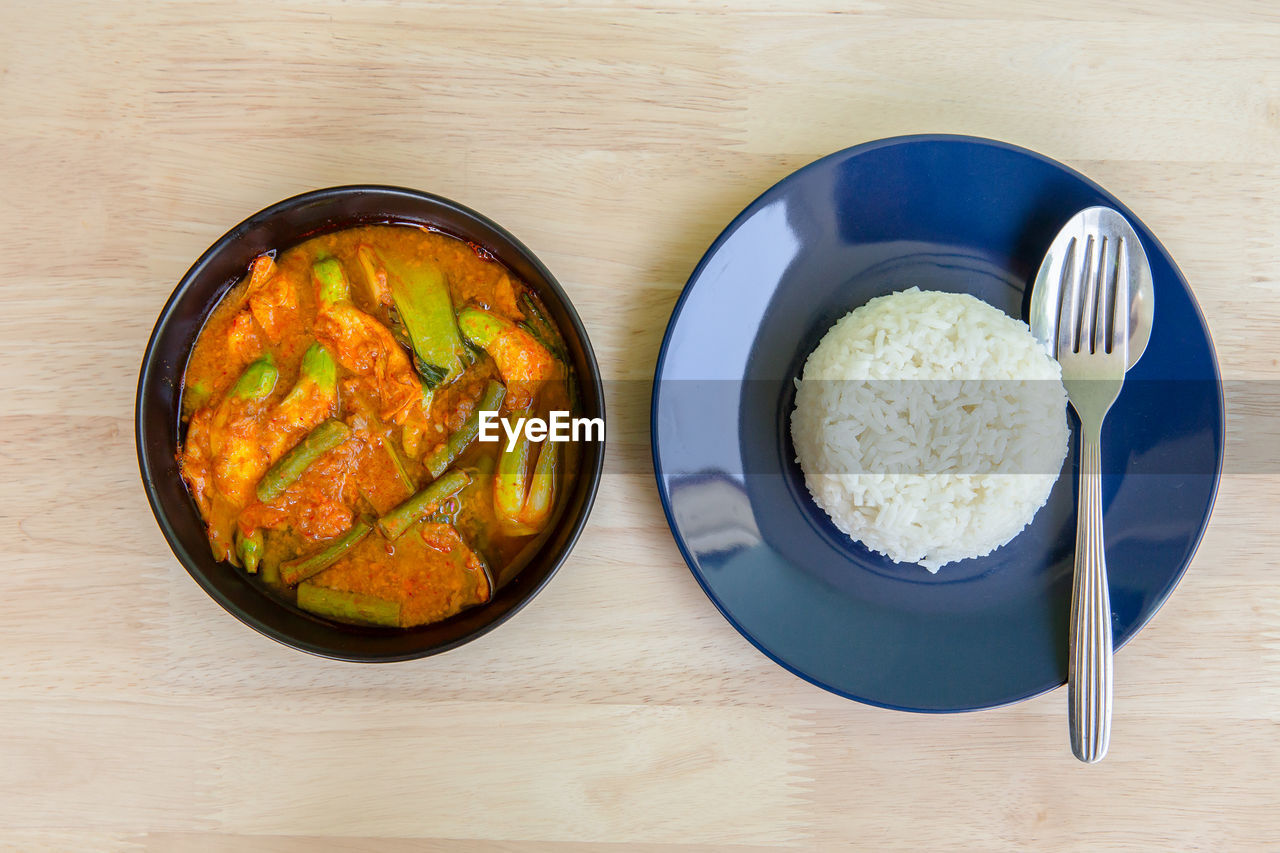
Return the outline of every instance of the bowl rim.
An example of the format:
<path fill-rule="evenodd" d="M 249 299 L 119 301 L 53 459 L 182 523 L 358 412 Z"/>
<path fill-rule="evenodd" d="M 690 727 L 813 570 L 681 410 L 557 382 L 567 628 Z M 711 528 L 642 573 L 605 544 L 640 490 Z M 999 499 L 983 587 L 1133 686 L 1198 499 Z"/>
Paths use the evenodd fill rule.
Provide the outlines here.
<path fill-rule="evenodd" d="M 587 370 L 578 380 L 598 401 L 600 417 L 607 423 L 605 399 L 599 365 L 588 335 L 574 305 L 554 275 L 525 244 L 491 218 L 441 195 L 399 186 L 379 184 L 345 184 L 311 190 L 282 199 L 250 215 L 216 239 L 182 275 L 157 316 L 143 353 L 134 403 L 134 437 L 142 483 L 151 511 L 173 555 L 207 595 L 240 622 L 285 646 L 328 659 L 361 663 L 387 663 L 418 659 L 449 651 L 483 636 L 509 620 L 542 591 L 570 555 L 586 525 L 598 493 L 606 451 L 607 433 L 599 440 L 593 463 L 578 473 L 588 481 L 581 508 L 568 523 L 569 531 L 546 573 L 503 613 L 472 631 L 447 641 L 406 652 L 378 654 L 344 651 L 300 639 L 250 614 L 230 599 L 201 571 L 169 520 L 169 511 L 158 497 L 154 471 L 147 450 L 148 429 L 143 414 L 157 404 L 146 399 L 157 361 L 156 344 L 182 301 L 205 267 L 229 245 L 253 228 L 297 206 L 362 194 L 404 198 L 449 212 L 499 234 L 539 274 L 561 306 L 574 332 L 580 341 Z M 304 232 L 298 241 L 278 248 L 285 250 L 315 235 L 379 221 L 374 218 Z M 224 287 L 202 309 L 205 319 L 228 292 Z M 479 244 L 497 262 L 511 268 L 490 246 Z M 439 232 L 463 240 L 443 226 Z M 395 217 L 387 216 L 386 223 L 395 223 Z"/>

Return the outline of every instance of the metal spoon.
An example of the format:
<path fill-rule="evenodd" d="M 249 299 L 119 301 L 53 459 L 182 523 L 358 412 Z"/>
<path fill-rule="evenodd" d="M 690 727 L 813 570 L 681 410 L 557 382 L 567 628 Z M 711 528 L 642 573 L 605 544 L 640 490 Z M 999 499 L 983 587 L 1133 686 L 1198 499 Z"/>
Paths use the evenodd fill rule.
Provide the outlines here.
<path fill-rule="evenodd" d="M 1069 399 L 1080 418 L 1080 453 L 1076 548 L 1072 598 L 1068 685 L 1069 725 L 1073 753 L 1082 761 L 1093 763 L 1105 756 L 1109 745 L 1112 693 L 1112 627 L 1104 544 L 1101 487 L 1101 425 L 1120 391 L 1126 373 L 1144 353 L 1150 334 L 1154 306 L 1150 267 L 1139 238 L 1125 218 L 1111 208 L 1095 207 L 1081 211 L 1069 220 L 1052 242 L 1032 287 L 1031 330 L 1048 352 L 1060 362 Z"/>
<path fill-rule="evenodd" d="M 1112 240 L 1122 240 L 1128 251 L 1129 293 L 1129 316 L 1127 370 L 1133 367 L 1144 353 L 1149 340 L 1154 312 L 1154 297 L 1150 266 L 1140 240 L 1127 220 L 1112 208 L 1099 206 L 1084 209 L 1076 214 L 1063 226 L 1050 245 L 1033 283 L 1029 314 L 1030 330 L 1050 356 L 1055 358 L 1062 285 L 1065 277 L 1068 281 L 1071 272 L 1070 261 L 1078 265 L 1082 258 L 1079 254 L 1089 235 L 1109 235 Z M 1076 247 L 1073 258 L 1073 241 Z"/>

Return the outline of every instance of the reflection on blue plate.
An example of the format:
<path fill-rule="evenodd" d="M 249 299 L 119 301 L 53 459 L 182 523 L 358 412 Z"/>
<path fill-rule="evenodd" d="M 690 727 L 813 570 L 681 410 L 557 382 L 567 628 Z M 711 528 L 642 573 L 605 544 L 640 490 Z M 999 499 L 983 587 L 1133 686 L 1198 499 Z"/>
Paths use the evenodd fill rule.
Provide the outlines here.
<path fill-rule="evenodd" d="M 1210 336 L 1187 284 L 1164 248 L 1134 215 L 1101 187 L 1057 162 L 1009 144 L 958 136 L 912 136 L 867 143 L 818 160 L 775 185 L 734 219 L 702 258 L 674 310 L 657 365 L 652 412 L 652 439 L 659 490 L 673 534 L 694 575 L 728 620 L 760 650 L 794 673 L 838 694 L 885 707 L 922 711 L 975 710 L 1021 700 L 1065 683 L 1075 518 L 1075 443 L 1049 501 L 1023 533 L 987 557 L 950 564 L 933 576 L 919 566 L 896 564 L 842 535 L 809 497 L 788 436 L 795 383 L 808 354 L 836 319 L 876 296 L 910 287 L 970 293 L 1025 321 L 1029 287 L 1045 250 L 1062 224 L 1081 208 L 1110 204 L 1131 219 L 1152 264 L 1156 311 L 1151 342 L 1106 421 L 1103 437 L 1105 526 L 1116 646 L 1129 640 L 1164 602 L 1187 567 L 1208 521 L 1221 468 L 1224 419 L 1219 375 Z"/>

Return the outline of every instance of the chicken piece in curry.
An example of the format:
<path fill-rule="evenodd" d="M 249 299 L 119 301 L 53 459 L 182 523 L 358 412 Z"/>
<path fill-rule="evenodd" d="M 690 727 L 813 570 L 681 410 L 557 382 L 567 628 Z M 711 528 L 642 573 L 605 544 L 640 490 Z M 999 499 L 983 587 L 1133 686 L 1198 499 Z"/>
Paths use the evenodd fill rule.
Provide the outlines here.
<path fill-rule="evenodd" d="M 259 255 L 205 323 L 186 368 L 182 405 L 186 430 L 178 465 L 206 527 L 214 556 L 256 577 L 277 595 L 318 616 L 349 623 L 403 628 L 436 622 L 488 601 L 537 547 L 576 463 L 572 444 L 528 440 L 479 441 L 482 413 L 492 412 L 509 421 L 572 409 L 577 396 L 562 338 L 534 291 L 481 249 L 441 233 L 412 226 L 376 225 L 326 233 L 280 253 Z"/>

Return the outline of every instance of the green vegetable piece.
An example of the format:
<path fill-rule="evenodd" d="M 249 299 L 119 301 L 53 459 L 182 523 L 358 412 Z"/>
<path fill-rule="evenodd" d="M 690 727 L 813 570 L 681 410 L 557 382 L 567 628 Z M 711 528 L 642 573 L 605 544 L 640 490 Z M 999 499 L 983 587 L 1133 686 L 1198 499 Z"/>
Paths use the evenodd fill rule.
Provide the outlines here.
<path fill-rule="evenodd" d="M 446 443 L 431 454 L 425 461 L 425 465 L 434 477 L 440 477 L 475 440 L 479 433 L 481 413 L 486 411 L 497 412 L 505 398 L 506 388 L 499 382 L 491 380 L 486 387 L 475 409 L 460 429 L 450 436 Z"/>
<path fill-rule="evenodd" d="M 370 302 L 374 304 L 386 304 L 388 295 L 385 278 L 385 273 L 381 268 L 373 247 L 363 244 L 358 246 L 356 251 L 357 259 L 363 274 L 367 294 Z"/>
<path fill-rule="evenodd" d="M 549 440 L 542 443 L 531 475 L 527 473 L 532 449 L 531 443 L 522 435 L 514 448 L 508 451 L 505 447 L 500 458 L 494 488 L 494 510 L 505 532 L 511 535 L 528 535 L 540 531 L 549 520 L 554 498 L 555 484 L 559 467 L 559 445 Z"/>
<path fill-rule="evenodd" d="M 485 350 L 494 361 L 503 380 L 508 385 L 508 408 L 526 408 L 530 399 L 526 391 L 536 387 L 538 383 L 556 377 L 556 357 L 528 330 L 502 317 L 478 308 L 466 308 L 458 315 L 459 327 L 469 342 Z"/>
<path fill-rule="evenodd" d="M 299 608 L 314 614 L 342 621 L 349 621 L 398 628 L 400 619 L 400 603 L 370 595 L 328 588 L 304 581 L 297 588 L 297 604 Z"/>
<path fill-rule="evenodd" d="M 313 278 L 317 285 L 317 295 L 322 307 L 328 307 L 336 304 L 350 301 L 350 288 L 347 278 L 340 262 L 336 258 L 330 257 L 315 262 L 312 269 Z"/>
<path fill-rule="evenodd" d="M 269 586 L 273 587 L 277 587 L 281 585 L 280 571 L 280 564 L 278 559 L 271 559 L 264 557 L 259 564 L 260 576 L 263 582 Z"/>
<path fill-rule="evenodd" d="M 442 502 L 456 494 L 470 482 L 470 476 L 463 471 L 453 470 L 438 479 L 381 517 L 376 524 L 387 539 L 395 540 L 402 535 L 414 524 L 430 515 Z"/>
<path fill-rule="evenodd" d="M 386 439 L 382 443 L 390 459 L 399 481 L 405 486 L 406 490 L 412 493 L 416 487 L 413 479 L 410 475 L 402 458 L 390 439 Z"/>
<path fill-rule="evenodd" d="M 531 444 L 522 431 L 514 447 L 509 448 L 505 445 L 499 459 L 494 487 L 494 503 L 496 515 L 501 519 L 512 524 L 518 524 L 520 514 L 524 505 L 527 492 L 527 473 Z"/>
<path fill-rule="evenodd" d="M 358 522 L 345 533 L 324 549 L 316 553 L 282 563 L 279 568 L 281 580 L 288 586 L 293 586 L 333 565 L 371 532 L 372 528 L 366 522 Z"/>
<path fill-rule="evenodd" d="M 416 358 L 415 364 L 429 389 L 450 381 L 461 374 L 469 360 L 457 327 L 451 295 L 443 272 L 433 263 L 407 264 L 372 250 L 377 263 L 386 273 L 387 285 L 400 321 L 406 329 Z"/>
<path fill-rule="evenodd" d="M 546 440 L 542 445 L 532 474 L 521 520 L 527 525 L 540 529 L 545 523 L 551 512 L 556 478 L 559 468 L 560 444 Z"/>
<path fill-rule="evenodd" d="M 477 308 L 466 308 L 458 314 L 457 320 L 459 329 L 468 341 L 481 348 L 487 347 L 503 332 L 513 327 L 512 323 L 506 319 Z"/>
<path fill-rule="evenodd" d="M 270 397 L 278 378 L 278 371 L 269 351 L 247 366 L 214 410 L 209 432 L 211 447 L 215 455 L 223 455 L 227 482 L 231 483 L 235 499 L 246 498 L 259 469 L 254 461 L 259 450 L 257 442 L 245 436 L 227 432 L 226 428 L 229 421 L 246 413 L 251 413 L 254 407 L 263 403 Z M 232 554 L 235 563 L 232 537 L 228 529 L 226 533 L 226 552 Z"/>
<path fill-rule="evenodd" d="M 338 419 L 328 419 L 317 426 L 296 446 L 277 461 L 259 481 L 256 492 L 259 502 L 267 503 L 277 498 L 304 473 L 307 468 L 323 455 L 341 444 L 350 436 L 350 428 Z"/>
<path fill-rule="evenodd" d="M 211 525 L 207 528 L 208 539 L 215 562 L 229 562 L 233 565 L 237 565 L 239 561 L 234 548 L 224 539 L 217 534 L 215 526 Z"/>
<path fill-rule="evenodd" d="M 318 401 L 325 403 L 331 411 L 337 403 L 337 363 L 325 347 L 315 342 L 303 355 L 298 378 L 294 386 L 277 407 L 278 413 L 298 422 L 309 416 L 302 413 L 314 410 L 313 402 Z"/>
<path fill-rule="evenodd" d="M 237 553 L 244 569 L 251 574 L 257 573 L 264 546 L 264 538 L 261 530 L 255 530 L 246 536 L 237 528 L 235 536 L 235 541 Z"/>
<path fill-rule="evenodd" d="M 325 389 L 336 388 L 337 378 L 337 365 L 335 359 L 324 346 L 318 343 L 313 343 L 304 354 L 300 367 L 299 384 L 304 380 L 312 382 L 317 386 Z"/>
<path fill-rule="evenodd" d="M 521 295 L 521 305 L 527 316 L 526 321 L 521 324 L 535 339 L 556 358 L 562 362 L 567 363 L 568 359 L 563 339 L 554 325 L 547 317 L 538 300 L 527 293 Z"/>
<path fill-rule="evenodd" d="M 413 365 L 427 389 L 434 389 L 443 383 L 450 377 L 446 369 L 424 362 L 418 354 L 413 352 Z"/>
<path fill-rule="evenodd" d="M 202 407 L 208 403 L 212 395 L 212 388 L 206 380 L 201 379 L 184 386 L 184 408 L 189 411 L 193 411 Z"/>
<path fill-rule="evenodd" d="M 228 397 L 248 401 L 259 402 L 269 397 L 274 388 L 278 378 L 278 372 L 272 355 L 268 351 L 247 367 L 228 392 Z"/>

